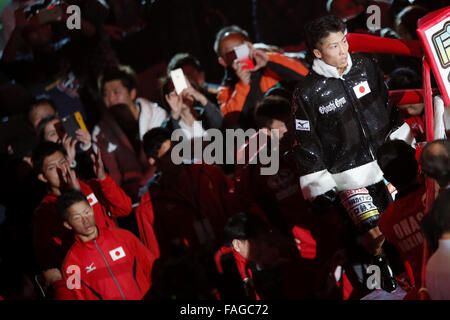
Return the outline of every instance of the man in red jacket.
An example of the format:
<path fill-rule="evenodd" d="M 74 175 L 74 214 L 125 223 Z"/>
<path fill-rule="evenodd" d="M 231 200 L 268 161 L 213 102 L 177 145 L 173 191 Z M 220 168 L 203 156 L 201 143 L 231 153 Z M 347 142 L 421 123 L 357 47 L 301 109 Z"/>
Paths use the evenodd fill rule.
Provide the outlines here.
<path fill-rule="evenodd" d="M 38 179 L 47 185 L 48 192 L 35 211 L 33 219 L 33 240 L 36 256 L 48 286 L 61 278 L 59 270 L 63 259 L 74 240 L 72 234 L 64 227 L 61 220 L 56 211 L 55 203 L 58 196 L 66 190 L 80 190 L 84 193 L 93 209 L 97 223 L 100 228 L 112 228 L 116 227 L 113 217 L 121 217 L 129 215 L 132 209 L 131 199 L 115 183 L 105 172 L 100 153 L 91 156 L 94 164 L 93 168 L 97 178 L 86 183 L 78 180 L 73 170 L 70 169 L 66 156 L 66 151 L 61 145 L 51 142 L 44 142 L 33 151 L 33 165 L 38 175 Z"/>
<path fill-rule="evenodd" d="M 57 210 L 61 217 L 65 228 L 73 231 L 76 240 L 68 252 L 62 265 L 63 277 L 67 287 L 65 299 L 88 300 L 138 300 L 144 298 L 151 286 L 151 272 L 155 259 L 147 248 L 129 231 L 118 228 L 112 229 L 97 226 L 94 211 L 85 195 L 80 190 L 74 190 L 63 194 L 59 197 L 56 203 Z"/>
<path fill-rule="evenodd" d="M 396 248 L 406 268 L 412 286 L 421 281 L 422 261 L 423 235 L 420 229 L 420 224 L 425 212 L 425 206 L 424 202 L 426 191 L 425 185 L 418 182 L 418 166 L 415 156 L 415 151 L 411 146 L 400 140 L 388 141 L 380 147 L 378 151 L 378 162 L 384 173 L 385 178 L 389 180 L 398 190 L 395 201 L 391 203 L 379 219 L 379 227 L 388 242 L 392 243 Z"/>

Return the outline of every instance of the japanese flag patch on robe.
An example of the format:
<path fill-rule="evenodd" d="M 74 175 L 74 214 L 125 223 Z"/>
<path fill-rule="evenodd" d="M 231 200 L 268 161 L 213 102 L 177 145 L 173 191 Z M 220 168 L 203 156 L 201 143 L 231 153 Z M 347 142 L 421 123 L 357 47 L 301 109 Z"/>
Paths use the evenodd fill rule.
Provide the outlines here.
<path fill-rule="evenodd" d="M 364 96 L 371 92 L 369 85 L 367 81 L 364 81 L 360 83 L 353 87 L 354 92 L 357 98 L 359 99 Z"/>

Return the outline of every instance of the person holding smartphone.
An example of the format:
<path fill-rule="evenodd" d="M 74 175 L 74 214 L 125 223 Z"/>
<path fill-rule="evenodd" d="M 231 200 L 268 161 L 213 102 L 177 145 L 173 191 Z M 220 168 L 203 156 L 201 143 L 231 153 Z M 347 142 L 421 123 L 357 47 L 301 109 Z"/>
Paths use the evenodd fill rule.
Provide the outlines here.
<path fill-rule="evenodd" d="M 170 61 L 167 68 L 167 75 L 169 78 L 172 70 L 181 69 L 188 82 L 185 89 L 186 90 L 186 94 L 194 100 L 194 109 L 198 110 L 201 115 L 200 120 L 202 120 L 207 128 L 214 128 L 221 129 L 223 122 L 223 115 L 218 106 L 216 97 L 219 87 L 218 85 L 205 82 L 205 72 L 198 59 L 188 53 L 177 53 Z"/>
<path fill-rule="evenodd" d="M 165 120 L 161 126 L 166 128 L 170 131 L 180 129 L 183 137 L 189 139 L 196 138 L 200 138 L 207 135 L 207 129 L 213 128 L 220 129 L 223 121 L 223 116 L 217 106 L 213 104 L 200 92 L 195 89 L 187 78 L 183 74 L 181 79 L 176 79 L 172 78 L 167 80 L 162 90 L 162 97 L 170 109 L 170 116 Z M 185 87 L 179 94 L 173 86 L 177 87 L 176 81 L 182 82 Z"/>
<path fill-rule="evenodd" d="M 238 127 L 246 128 L 254 127 L 251 115 L 253 109 L 257 102 L 263 98 L 264 93 L 276 85 L 281 81 L 288 81 L 297 82 L 303 80 L 308 73 L 308 69 L 301 63 L 285 56 L 279 53 L 265 51 L 261 49 L 256 49 L 250 41 L 248 34 L 246 31 L 234 25 L 223 28 L 217 33 L 214 45 L 214 49 L 218 57 L 218 61 L 225 69 L 225 73 L 221 88 L 217 96 L 220 107 L 224 117 L 225 126 L 229 128 Z M 248 46 L 248 57 L 237 57 L 242 51 L 242 45 Z"/>
<path fill-rule="evenodd" d="M 47 141 L 50 142 L 54 142 L 62 145 L 66 149 L 69 166 L 73 169 L 75 169 L 78 175 L 83 178 L 93 178 L 94 174 L 91 168 L 90 153 L 92 146 L 91 137 L 90 133 L 80 128 L 75 131 L 76 139 L 67 133 L 61 120 L 57 115 L 51 115 L 41 120 L 37 127 L 37 133 L 38 143 Z M 78 142 L 79 149 L 76 147 Z"/>

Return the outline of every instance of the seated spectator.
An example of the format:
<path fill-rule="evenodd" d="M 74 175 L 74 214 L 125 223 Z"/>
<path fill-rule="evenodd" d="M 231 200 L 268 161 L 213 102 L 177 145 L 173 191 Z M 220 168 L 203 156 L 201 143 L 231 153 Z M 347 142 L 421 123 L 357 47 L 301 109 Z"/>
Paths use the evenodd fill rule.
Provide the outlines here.
<path fill-rule="evenodd" d="M 69 288 L 72 293 L 63 299 L 88 300 L 139 300 L 144 298 L 150 289 L 152 269 L 155 259 L 147 248 L 129 231 L 117 228 L 113 229 L 97 226 L 94 210 L 83 192 L 77 190 L 73 190 L 59 196 L 56 202 L 56 207 L 65 228 L 72 231 L 75 236 L 75 242 L 69 250 L 62 264 L 63 284 L 70 283 L 73 272 L 71 268 L 76 265 L 81 271 L 80 277 L 72 283 L 80 287 Z"/>
<path fill-rule="evenodd" d="M 172 143 L 170 139 L 170 132 L 162 128 L 154 128 L 144 135 L 143 147 L 149 163 L 156 166 L 157 174 L 149 181 L 149 191 L 144 194 L 136 211 L 140 237 L 148 247 L 155 235 L 159 244 L 161 257 L 166 258 L 176 256 L 176 252 L 183 251 L 187 248 L 191 251 L 198 252 L 213 249 L 219 245 L 224 224 L 226 220 L 232 213 L 237 212 L 237 206 L 231 183 L 218 166 L 193 163 L 176 165 L 171 160 Z"/>
<path fill-rule="evenodd" d="M 426 140 L 425 131 L 425 123 L 424 102 L 413 104 L 400 104 L 396 105 L 402 115 L 403 119 L 409 126 L 417 142 L 421 142 Z M 410 68 L 402 67 L 394 70 L 389 76 L 386 82 L 386 84 L 390 90 L 402 90 L 422 88 L 422 81 L 419 75 L 415 71 Z"/>
<path fill-rule="evenodd" d="M 130 198 L 123 192 L 105 172 L 100 152 L 96 156 L 92 155 L 93 169 L 97 178 L 86 183 L 77 179 L 74 171 L 70 169 L 66 151 L 62 145 L 52 142 L 43 142 L 34 150 L 32 158 L 33 166 L 39 180 L 45 183 L 48 191 L 35 211 L 33 221 L 33 240 L 36 257 L 47 281 L 52 284 L 57 276 L 63 259 L 73 242 L 73 237 L 68 230 L 62 227 L 62 222 L 57 213 L 55 204 L 57 197 L 67 190 L 80 190 L 86 195 L 94 211 L 97 225 L 101 228 L 112 228 L 116 226 L 113 218 L 129 215 L 132 209 Z"/>
<path fill-rule="evenodd" d="M 260 49 L 255 49 L 251 43 L 247 32 L 236 26 L 230 26 L 222 29 L 217 33 L 214 45 L 214 49 L 218 57 L 218 61 L 225 69 L 224 79 L 222 83 L 223 86 L 219 92 L 217 97 L 221 110 L 225 117 L 225 127 L 242 127 L 247 128 L 253 126 L 252 116 L 253 108 L 266 92 L 282 80 L 297 82 L 303 79 L 309 70 L 301 63 L 277 53 L 270 52 L 266 52 Z M 255 63 L 255 67 L 251 70 L 243 68 L 233 54 L 235 47 L 246 43 L 250 49 L 250 58 L 254 59 Z"/>
<path fill-rule="evenodd" d="M 427 235 L 427 240 L 438 249 L 433 252 L 426 265 L 426 287 L 432 300 L 450 300 L 450 280 L 449 276 L 450 250 L 450 190 L 447 189 L 442 192 L 434 202 L 430 212 L 426 214 L 422 226 L 423 233 Z"/>
<path fill-rule="evenodd" d="M 412 270 L 410 282 L 411 286 L 421 283 L 422 261 L 423 235 L 420 229 L 420 223 L 424 215 L 425 209 L 424 199 L 426 192 L 425 185 L 418 183 L 418 164 L 415 158 L 415 149 L 399 139 L 384 143 L 377 151 L 377 160 L 381 168 L 384 173 L 384 177 L 395 186 L 398 191 L 394 202 L 390 204 L 381 216 L 379 220 L 379 227 L 388 242 L 392 243 L 396 248 L 405 265 L 407 270 Z"/>
<path fill-rule="evenodd" d="M 422 151 L 420 159 L 421 168 L 424 174 L 433 179 L 439 184 L 441 190 L 448 189 L 450 186 L 450 140 L 439 139 L 441 140 L 435 140 L 426 144 Z"/>
<path fill-rule="evenodd" d="M 93 131 L 92 138 L 102 152 L 105 164 L 115 182 L 122 187 L 125 191 L 134 201 L 138 199 L 139 188 L 143 186 L 153 173 L 146 160 L 141 147 L 141 141 L 144 134 L 149 130 L 155 127 L 159 127 L 167 116 L 166 111 L 154 103 L 142 98 L 137 98 L 137 86 L 135 77 L 129 72 L 117 69 L 109 71 L 103 75 L 101 82 L 104 102 L 107 108 L 98 124 Z"/>
<path fill-rule="evenodd" d="M 409 126 L 417 142 L 422 142 L 426 141 L 425 128 L 425 106 L 423 101 L 419 103 L 409 104 L 400 104 L 396 105 L 402 115 L 404 120 Z M 401 67 L 394 70 L 389 76 L 386 82 L 386 84 L 390 90 L 422 89 L 422 80 L 416 71 L 408 67 Z M 446 138 L 446 127 L 450 128 L 449 122 L 450 118 L 450 113 L 447 108 L 444 107 L 444 103 L 440 95 L 436 95 L 433 100 L 434 112 L 434 135 L 435 139 Z"/>

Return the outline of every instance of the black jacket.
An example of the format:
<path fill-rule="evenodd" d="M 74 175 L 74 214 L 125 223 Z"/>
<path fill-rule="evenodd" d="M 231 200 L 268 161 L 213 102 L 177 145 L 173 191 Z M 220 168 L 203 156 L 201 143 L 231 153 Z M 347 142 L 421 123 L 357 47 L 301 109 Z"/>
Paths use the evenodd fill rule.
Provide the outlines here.
<path fill-rule="evenodd" d="M 300 183 L 305 199 L 312 199 L 335 188 L 339 191 L 361 188 L 383 180 L 383 174 L 376 161 L 376 150 L 383 144 L 387 137 L 412 141 L 409 128 L 403 121 L 399 113 L 388 102 L 388 92 L 381 72 L 373 59 L 361 54 L 349 55 L 349 67 L 340 77 L 336 69 L 317 59 L 314 62 L 312 70 L 302 84 L 295 90 L 291 109 L 295 118 L 295 129 L 296 143 L 294 149 L 300 172 Z"/>

